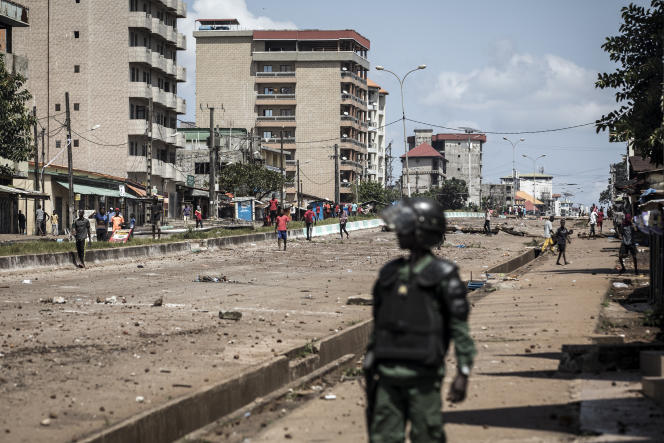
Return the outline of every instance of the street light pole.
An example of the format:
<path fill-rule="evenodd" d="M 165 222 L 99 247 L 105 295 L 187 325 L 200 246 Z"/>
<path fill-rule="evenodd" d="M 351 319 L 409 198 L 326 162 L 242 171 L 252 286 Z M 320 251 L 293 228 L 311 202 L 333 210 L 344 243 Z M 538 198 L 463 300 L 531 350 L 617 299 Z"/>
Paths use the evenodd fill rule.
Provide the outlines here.
<path fill-rule="evenodd" d="M 516 205 L 515 204 L 516 177 L 515 160 L 515 155 L 516 145 L 520 142 L 526 141 L 523 137 L 518 140 L 519 141 L 513 142 L 509 139 L 507 137 L 503 137 L 503 140 L 505 140 L 509 142 L 512 146 L 513 150 L 513 158 L 512 165 L 513 163 L 512 174 L 512 206 Z"/>
<path fill-rule="evenodd" d="M 522 154 L 522 157 L 526 158 L 532 161 L 533 163 L 533 191 L 532 196 L 537 199 L 536 194 L 536 162 L 541 158 L 546 157 L 546 154 L 543 154 L 535 158 L 529 156 L 525 154 Z"/>
<path fill-rule="evenodd" d="M 376 70 L 389 72 L 399 80 L 401 96 L 402 112 L 402 121 L 404 142 L 405 162 L 406 175 L 407 185 L 407 189 L 408 197 L 412 196 L 411 195 L 409 175 L 407 138 L 406 135 L 406 122 L 404 101 L 403 86 L 405 80 L 408 75 L 415 71 L 425 69 L 426 65 L 422 64 L 416 68 L 409 71 L 401 78 L 395 73 L 387 69 L 382 66 L 376 66 Z M 403 179 L 401 185 L 403 193 Z M 402 175 L 403 178 L 403 172 Z"/>

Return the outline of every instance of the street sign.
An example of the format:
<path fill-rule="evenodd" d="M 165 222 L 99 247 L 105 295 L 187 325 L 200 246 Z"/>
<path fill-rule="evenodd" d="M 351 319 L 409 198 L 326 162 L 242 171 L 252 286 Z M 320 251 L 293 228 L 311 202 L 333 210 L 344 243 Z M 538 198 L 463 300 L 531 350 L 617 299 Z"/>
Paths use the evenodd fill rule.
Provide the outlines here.
<path fill-rule="evenodd" d="M 119 185 L 119 191 L 120 197 L 125 197 L 125 186 L 123 185 Z"/>
<path fill-rule="evenodd" d="M 187 187 L 194 187 L 195 185 L 195 177 L 192 175 L 187 175 L 186 183 Z"/>

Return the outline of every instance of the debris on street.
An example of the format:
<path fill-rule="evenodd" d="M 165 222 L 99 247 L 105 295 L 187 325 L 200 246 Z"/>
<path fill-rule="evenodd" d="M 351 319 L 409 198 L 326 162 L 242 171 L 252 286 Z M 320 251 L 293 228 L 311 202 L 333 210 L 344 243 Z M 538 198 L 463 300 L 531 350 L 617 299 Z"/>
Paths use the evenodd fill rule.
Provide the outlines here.
<path fill-rule="evenodd" d="M 229 311 L 223 312 L 225 311 L 219 311 L 219 319 L 239 321 L 242 317 L 242 313 L 238 311 Z"/>

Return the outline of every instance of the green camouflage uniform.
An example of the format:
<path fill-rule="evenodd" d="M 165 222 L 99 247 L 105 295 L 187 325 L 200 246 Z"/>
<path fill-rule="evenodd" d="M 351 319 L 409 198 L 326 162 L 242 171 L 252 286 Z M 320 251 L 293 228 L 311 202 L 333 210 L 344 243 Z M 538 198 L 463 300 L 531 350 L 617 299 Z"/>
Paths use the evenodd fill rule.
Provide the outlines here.
<path fill-rule="evenodd" d="M 369 432 L 371 442 L 404 442 L 405 436 L 406 420 L 411 422 L 411 442 L 445 442 L 442 414 L 441 387 L 445 372 L 444 363 L 436 367 L 406 361 L 400 362 L 378 362 L 376 367 L 378 379 L 374 400 L 374 408 Z M 448 325 L 451 338 L 454 344 L 458 367 L 471 368 L 476 351 L 469 330 L 467 322 L 448 314 L 443 322 Z M 397 284 L 407 283 L 414 278 L 436 258 L 428 253 L 414 265 L 410 276 L 410 265 L 407 263 L 398 270 Z M 450 279 L 443 279 L 434 289 L 436 306 L 440 307 L 439 312 L 443 311 L 442 306 Z M 378 300 L 381 296 L 381 286 L 377 284 L 374 288 L 374 298 Z M 372 335 L 369 349 L 376 340 Z M 451 278 L 459 278 L 455 271 Z"/>

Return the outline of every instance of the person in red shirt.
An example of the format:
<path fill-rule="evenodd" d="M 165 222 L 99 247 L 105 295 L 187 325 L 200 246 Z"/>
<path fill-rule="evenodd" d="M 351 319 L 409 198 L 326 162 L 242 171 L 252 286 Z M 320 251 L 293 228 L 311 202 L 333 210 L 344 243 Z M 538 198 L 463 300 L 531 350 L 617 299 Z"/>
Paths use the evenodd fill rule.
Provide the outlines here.
<path fill-rule="evenodd" d="M 312 223 L 313 225 L 314 216 L 314 212 L 310 209 L 312 208 L 308 208 L 304 215 L 305 222 L 306 228 L 306 232 L 307 240 L 311 241 Z"/>
<path fill-rule="evenodd" d="M 272 198 L 269 203 L 270 219 L 270 224 L 274 222 L 277 216 L 278 202 L 278 201 L 275 196 L 273 194 Z"/>
<path fill-rule="evenodd" d="M 321 218 L 321 210 L 322 212 L 321 206 L 317 206 L 316 210 L 317 214 L 317 216 L 315 220 L 320 220 Z"/>
<path fill-rule="evenodd" d="M 335 207 L 335 217 L 338 217 L 339 215 L 340 207 L 338 203 L 337 203 Z"/>
<path fill-rule="evenodd" d="M 602 207 L 598 213 L 597 220 L 597 225 L 599 229 L 600 233 L 602 233 L 602 227 L 604 216 L 603 208 Z"/>
<path fill-rule="evenodd" d="M 278 246 L 280 249 L 281 245 L 282 238 L 284 242 L 284 251 L 286 250 L 287 234 L 287 228 L 289 220 L 289 216 L 283 213 L 281 209 L 278 210 L 279 215 L 276 218 L 275 228 L 275 232 L 277 232 Z"/>

